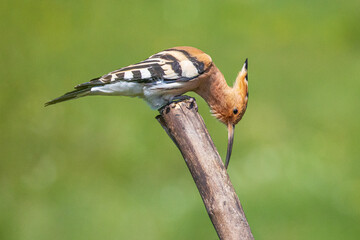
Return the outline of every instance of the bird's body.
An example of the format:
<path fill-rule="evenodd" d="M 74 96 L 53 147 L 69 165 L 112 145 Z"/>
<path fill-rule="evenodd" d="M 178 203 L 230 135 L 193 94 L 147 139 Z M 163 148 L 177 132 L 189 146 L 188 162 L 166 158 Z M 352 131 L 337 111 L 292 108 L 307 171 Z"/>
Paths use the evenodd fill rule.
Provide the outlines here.
<path fill-rule="evenodd" d="M 85 96 L 96 95 L 114 95 L 138 97 L 142 98 L 154 109 L 158 109 L 171 102 L 174 98 L 183 94 L 189 91 L 194 91 L 205 99 L 215 117 L 228 126 L 229 132 L 229 145 L 227 159 L 227 165 L 230 158 L 234 126 L 242 117 L 246 110 L 248 97 L 247 76 L 247 60 L 237 78 L 233 88 L 228 86 L 223 75 L 212 61 L 211 57 L 200 50 L 192 47 L 175 47 L 163 51 L 153 55 L 141 62 L 114 71 L 85 83 L 75 86 L 75 90 L 67 93 L 60 97 L 46 103 L 46 106 L 60 102 Z M 230 132 L 232 136 L 230 140 Z"/>

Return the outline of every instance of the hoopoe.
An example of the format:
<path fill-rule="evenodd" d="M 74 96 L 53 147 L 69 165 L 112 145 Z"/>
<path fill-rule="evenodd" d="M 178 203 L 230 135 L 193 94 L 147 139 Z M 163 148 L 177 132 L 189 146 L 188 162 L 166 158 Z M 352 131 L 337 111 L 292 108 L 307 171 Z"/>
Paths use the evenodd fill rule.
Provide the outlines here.
<path fill-rule="evenodd" d="M 199 95 L 206 101 L 210 108 L 212 113 L 218 120 L 227 125 L 228 131 L 228 143 L 225 167 L 228 167 L 233 145 L 234 133 L 235 126 L 241 119 L 246 111 L 248 99 L 248 78 L 247 69 L 248 65 L 247 58 L 237 77 L 233 87 L 228 86 L 223 75 L 213 62 L 210 56 L 198 49 L 191 47 L 174 47 L 160 52 L 151 56 L 143 61 L 111 72 L 102 76 L 76 86 L 74 90 L 46 103 L 45 106 L 85 96 L 98 95 L 115 95 L 137 97 L 143 98 L 153 109 L 159 109 L 167 104 L 177 97 L 189 91 L 193 91 Z"/>

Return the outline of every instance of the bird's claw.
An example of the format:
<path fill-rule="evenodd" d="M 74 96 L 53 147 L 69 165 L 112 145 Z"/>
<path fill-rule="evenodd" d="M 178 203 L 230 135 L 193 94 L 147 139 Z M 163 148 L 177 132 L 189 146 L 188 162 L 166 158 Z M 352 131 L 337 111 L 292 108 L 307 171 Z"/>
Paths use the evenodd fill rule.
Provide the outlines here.
<path fill-rule="evenodd" d="M 194 98 L 186 95 L 181 95 L 179 96 L 175 96 L 171 101 L 171 103 L 176 103 L 187 100 L 191 102 L 195 101 L 194 100 Z"/>
<path fill-rule="evenodd" d="M 195 100 L 195 98 L 185 95 L 179 95 L 181 96 L 177 96 L 173 98 L 170 104 L 170 107 L 174 108 L 176 106 L 176 102 L 177 103 L 184 101 L 187 103 L 188 103 L 187 108 L 189 109 L 193 108 Z"/>
<path fill-rule="evenodd" d="M 180 95 L 175 97 L 167 104 L 158 109 L 158 110 L 160 113 L 166 109 L 166 107 L 173 108 L 175 108 L 176 104 L 180 102 L 185 101 L 190 104 L 188 108 L 192 108 L 194 106 L 195 98 L 185 95 Z"/>

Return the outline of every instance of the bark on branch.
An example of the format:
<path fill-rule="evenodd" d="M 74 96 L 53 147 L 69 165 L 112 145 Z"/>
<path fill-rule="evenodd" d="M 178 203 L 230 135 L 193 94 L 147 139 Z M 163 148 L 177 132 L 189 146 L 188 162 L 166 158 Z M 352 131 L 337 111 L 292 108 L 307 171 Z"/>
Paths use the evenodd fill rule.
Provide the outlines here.
<path fill-rule="evenodd" d="M 198 114 L 196 102 L 192 98 L 175 103 L 172 103 L 161 110 L 160 115 L 156 117 L 164 129 L 180 150 L 189 169 L 202 198 L 209 216 L 220 239 L 226 240 L 245 239 L 247 240 L 254 239 L 240 202 L 236 194 L 226 170 L 207 130 L 202 117 Z"/>

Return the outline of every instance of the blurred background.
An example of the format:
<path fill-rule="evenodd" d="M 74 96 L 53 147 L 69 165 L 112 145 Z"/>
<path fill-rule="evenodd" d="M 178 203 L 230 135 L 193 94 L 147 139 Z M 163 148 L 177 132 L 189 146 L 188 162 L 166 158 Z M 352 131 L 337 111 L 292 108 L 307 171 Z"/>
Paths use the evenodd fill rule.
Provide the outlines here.
<path fill-rule="evenodd" d="M 199 194 L 180 153 L 155 119 L 157 112 L 152 110 L 141 99 L 122 97 L 88 97 L 44 108 L 43 103 L 71 90 L 75 85 L 127 65 L 138 62 L 163 49 L 185 45 L 197 47 L 210 55 L 231 86 L 246 57 L 249 58 L 249 83 L 250 95 L 248 109 L 242 121 L 237 125 L 233 153 L 229 168 L 229 173 L 241 201 L 253 233 L 256 239 L 358 239 L 360 232 L 360 150 L 359 146 L 360 100 L 360 0 L 326 1 L 317 0 L 294 3 L 290 1 L 240 1 L 190 0 L 116 1 L 106 0 L 52 1 L 2 0 L 0 14 L 1 37 L 0 44 L 0 239 L 14 240 L 73 239 L 218 239 Z M 221 155 L 226 155 L 227 128 L 212 117 L 205 102 L 197 97 L 200 112 Z"/>

